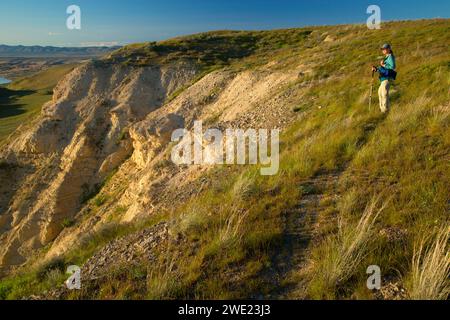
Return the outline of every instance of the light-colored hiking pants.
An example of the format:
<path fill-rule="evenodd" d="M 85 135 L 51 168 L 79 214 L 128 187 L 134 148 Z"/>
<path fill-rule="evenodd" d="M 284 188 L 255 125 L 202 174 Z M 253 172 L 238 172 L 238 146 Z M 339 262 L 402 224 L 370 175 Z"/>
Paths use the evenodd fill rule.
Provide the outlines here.
<path fill-rule="evenodd" d="M 379 90 L 379 96 L 380 108 L 382 113 L 386 113 L 389 109 L 390 102 L 389 101 L 389 96 L 390 84 L 389 80 L 383 80 L 381 84 Z"/>

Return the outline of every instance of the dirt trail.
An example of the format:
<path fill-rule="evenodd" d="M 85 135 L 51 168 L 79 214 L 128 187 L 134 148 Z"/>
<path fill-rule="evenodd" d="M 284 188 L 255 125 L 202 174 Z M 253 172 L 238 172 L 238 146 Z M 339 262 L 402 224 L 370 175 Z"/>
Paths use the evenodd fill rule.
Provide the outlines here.
<path fill-rule="evenodd" d="M 284 218 L 284 232 L 283 243 L 284 251 L 274 257 L 273 281 L 277 283 L 277 290 L 271 293 L 268 298 L 273 299 L 300 299 L 305 297 L 301 290 L 305 286 L 301 283 L 294 282 L 295 274 L 306 267 L 310 251 L 310 244 L 314 236 L 319 219 L 320 209 L 320 203 L 326 194 L 337 194 L 333 191 L 337 188 L 339 178 L 343 171 L 338 172 L 330 172 L 322 173 L 310 180 L 306 181 L 302 184 L 303 194 L 296 206 L 285 212 Z"/>
<path fill-rule="evenodd" d="M 338 186 L 340 178 L 347 169 L 351 161 L 351 159 L 335 171 L 320 172 L 311 179 L 303 182 L 300 187 L 302 188 L 302 195 L 297 205 L 284 213 L 284 225 L 283 248 L 285 249 L 273 258 L 273 266 L 269 273 L 269 280 L 277 289 L 264 298 L 270 299 L 306 299 L 307 297 L 305 280 L 298 280 L 298 276 L 301 271 L 307 270 L 311 250 L 311 246 L 320 224 L 321 201 L 327 197 L 327 206 L 329 208 L 331 200 L 335 205 L 339 197 L 339 193 Z M 358 150 L 362 149 L 378 126 L 385 118 L 385 116 L 381 116 L 368 122 L 358 144 Z"/>

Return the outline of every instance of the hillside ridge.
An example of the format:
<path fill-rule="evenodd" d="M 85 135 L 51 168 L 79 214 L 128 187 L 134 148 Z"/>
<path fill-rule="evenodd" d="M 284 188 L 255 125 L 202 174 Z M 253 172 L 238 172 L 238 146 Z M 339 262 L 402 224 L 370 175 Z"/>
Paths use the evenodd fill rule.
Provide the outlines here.
<path fill-rule="evenodd" d="M 357 24 L 268 31 L 225 31 L 205 33 L 163 41 L 126 46 L 74 69 L 55 86 L 52 100 L 43 106 L 33 125 L 16 132 L 0 150 L 0 179 L 16 178 L 0 191 L 0 267 L 5 277 L 0 282 L 0 298 L 31 297 L 86 299 L 133 298 L 143 299 L 182 298 L 192 299 L 251 298 L 333 299 L 337 298 L 392 299 L 391 288 L 398 288 L 394 298 L 417 297 L 424 294 L 413 269 L 417 244 L 424 241 L 431 248 L 435 237 L 448 227 L 450 138 L 449 123 L 450 58 L 448 51 L 450 19 L 388 22 L 380 33 Z M 200 119 L 206 128 L 232 129 L 281 129 L 280 170 L 276 176 L 261 177 L 258 166 L 176 166 L 171 160 L 171 132 L 182 127 L 191 130 Z M 392 108 L 387 116 L 368 106 L 371 64 L 376 63 L 379 44 L 391 42 L 397 55 L 399 76 L 392 89 Z M 84 290 L 75 293 L 64 289 L 65 269 L 70 265 L 79 265 L 87 276 Z M 368 265 L 382 265 L 385 288 L 379 296 L 366 289 Z M 439 283 L 435 292 L 445 292 L 449 287 Z M 430 238 L 423 240 L 423 230 L 429 230 Z M 421 265 L 429 263 L 424 250 Z"/>

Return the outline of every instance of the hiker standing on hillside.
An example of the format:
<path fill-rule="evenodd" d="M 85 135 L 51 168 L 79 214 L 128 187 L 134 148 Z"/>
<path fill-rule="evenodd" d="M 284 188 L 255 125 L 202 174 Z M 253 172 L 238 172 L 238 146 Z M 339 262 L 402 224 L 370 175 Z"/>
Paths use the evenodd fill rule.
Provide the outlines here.
<path fill-rule="evenodd" d="M 380 108 L 382 113 L 386 113 L 389 109 L 389 99 L 390 81 L 395 79 L 397 75 L 396 70 L 396 60 L 394 54 L 390 45 L 385 43 L 381 48 L 382 52 L 385 57 L 380 63 L 380 67 L 372 66 L 372 72 L 378 72 L 380 78 L 381 84 L 378 92 L 379 96 Z"/>

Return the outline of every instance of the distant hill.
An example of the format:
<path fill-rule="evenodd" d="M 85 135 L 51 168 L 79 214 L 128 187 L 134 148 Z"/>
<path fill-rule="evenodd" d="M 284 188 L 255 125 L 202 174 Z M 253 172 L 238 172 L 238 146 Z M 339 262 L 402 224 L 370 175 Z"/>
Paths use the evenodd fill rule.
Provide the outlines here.
<path fill-rule="evenodd" d="M 41 46 L 21 46 L 23 45 L 16 46 L 0 45 L 0 57 L 85 57 L 100 56 L 120 48 L 119 46 L 113 47 L 63 47 Z"/>

